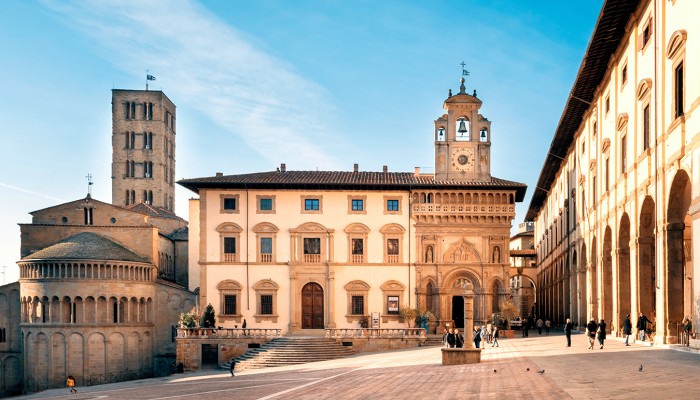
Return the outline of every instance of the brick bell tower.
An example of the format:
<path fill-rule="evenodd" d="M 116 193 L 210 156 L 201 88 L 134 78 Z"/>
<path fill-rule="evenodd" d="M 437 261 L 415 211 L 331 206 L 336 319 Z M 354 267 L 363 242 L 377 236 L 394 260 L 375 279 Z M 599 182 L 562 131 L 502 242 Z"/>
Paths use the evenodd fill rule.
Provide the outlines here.
<path fill-rule="evenodd" d="M 141 203 L 174 211 L 174 200 L 175 194 L 174 183 L 175 161 L 176 107 L 162 91 L 112 89 L 112 205 L 125 206 Z"/>
<path fill-rule="evenodd" d="M 460 80 L 460 92 L 453 96 L 451 88 L 443 106 L 446 113 L 434 121 L 435 171 L 435 180 L 486 181 L 491 180 L 490 167 L 490 144 L 491 122 L 479 113 L 482 102 L 476 95 L 476 89 L 471 96 L 466 92 L 465 77 L 470 73 L 464 69 L 464 63 L 462 63 L 462 76 Z"/>

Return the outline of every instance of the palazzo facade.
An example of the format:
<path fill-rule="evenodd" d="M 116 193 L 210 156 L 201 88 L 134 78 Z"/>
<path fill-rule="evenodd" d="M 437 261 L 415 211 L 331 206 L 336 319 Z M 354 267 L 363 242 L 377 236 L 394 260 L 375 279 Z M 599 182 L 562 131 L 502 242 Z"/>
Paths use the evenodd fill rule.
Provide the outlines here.
<path fill-rule="evenodd" d="M 199 288 L 201 305 L 212 303 L 217 315 L 217 324 L 232 328 L 246 322 L 248 327 L 281 329 L 286 333 L 307 329 L 340 328 L 358 328 L 363 319 L 375 316 L 380 326 L 389 328 L 405 326 L 399 315 L 402 306 L 434 313 L 433 328 L 450 324 L 463 328 L 462 286 L 468 280 L 476 290 L 475 321 L 486 321 L 506 297 L 509 275 L 509 234 L 516 203 L 523 200 L 526 185 L 490 177 L 491 122 L 480 114 L 481 100 L 466 93 L 463 78 L 459 93 L 448 97 L 444 103 L 445 114 L 436 120 L 434 129 L 435 173 L 407 172 L 389 172 L 387 167 L 378 172 L 360 171 L 356 164 L 353 171 L 290 171 L 284 163 L 276 171 L 187 179 L 177 182 L 200 196 L 190 202 L 190 289 Z"/>
<path fill-rule="evenodd" d="M 700 184 L 700 119 L 694 114 L 700 102 L 698 78 L 700 47 L 700 30 L 687 18 L 700 13 L 700 3 L 688 1 L 646 1 L 606 1 L 602 10 L 541 172 L 526 219 L 535 222 L 538 274 L 537 312 L 561 324 L 568 316 L 582 328 L 589 318 L 605 319 L 612 333 L 619 336 L 624 318 L 630 313 L 633 325 L 641 311 L 651 319 L 654 340 L 659 343 L 676 343 L 680 340 L 679 325 L 685 317 L 691 318 L 696 327 L 699 322 L 698 302 L 700 283 L 693 260 L 700 255 L 700 243 L 693 240 L 695 232 L 700 232 Z"/>

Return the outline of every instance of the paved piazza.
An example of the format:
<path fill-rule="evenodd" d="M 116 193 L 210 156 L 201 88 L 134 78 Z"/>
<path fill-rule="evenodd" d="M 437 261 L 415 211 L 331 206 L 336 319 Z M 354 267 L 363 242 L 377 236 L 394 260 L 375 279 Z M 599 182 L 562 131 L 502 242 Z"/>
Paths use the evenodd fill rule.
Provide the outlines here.
<path fill-rule="evenodd" d="M 225 371 L 210 371 L 180 374 L 169 377 L 90 387 L 80 387 L 76 395 L 68 395 L 68 389 L 55 389 L 29 396 L 18 397 L 24 399 L 185 399 L 401 399 L 415 398 L 442 399 L 564 399 L 605 399 L 640 398 L 663 399 L 696 397 L 700 388 L 700 355 L 692 352 L 634 344 L 628 348 L 619 340 L 607 340 L 604 349 L 587 350 L 587 338 L 581 334 L 573 335 L 573 347 L 566 348 L 564 335 L 540 336 L 536 334 L 527 338 L 502 339 L 500 348 L 488 347 L 482 354 L 482 363 L 473 365 L 442 366 L 440 347 L 431 347 L 380 353 L 366 353 L 343 359 L 295 366 L 242 371 L 233 378 Z M 544 375 L 535 372 L 544 369 Z"/>

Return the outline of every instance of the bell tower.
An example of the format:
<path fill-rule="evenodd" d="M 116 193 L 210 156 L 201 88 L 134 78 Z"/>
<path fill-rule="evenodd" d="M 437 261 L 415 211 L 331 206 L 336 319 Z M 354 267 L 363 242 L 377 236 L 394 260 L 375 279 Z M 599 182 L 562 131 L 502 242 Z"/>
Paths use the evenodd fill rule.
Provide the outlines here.
<path fill-rule="evenodd" d="M 476 95 L 476 89 L 472 95 L 466 94 L 465 78 L 469 73 L 462 62 L 462 76 L 460 80 L 460 92 L 453 96 L 451 88 L 443 106 L 446 113 L 434 121 L 435 171 L 435 180 L 441 181 L 448 180 L 471 181 L 487 181 L 491 180 L 490 167 L 490 146 L 491 122 L 479 113 L 482 102 Z"/>

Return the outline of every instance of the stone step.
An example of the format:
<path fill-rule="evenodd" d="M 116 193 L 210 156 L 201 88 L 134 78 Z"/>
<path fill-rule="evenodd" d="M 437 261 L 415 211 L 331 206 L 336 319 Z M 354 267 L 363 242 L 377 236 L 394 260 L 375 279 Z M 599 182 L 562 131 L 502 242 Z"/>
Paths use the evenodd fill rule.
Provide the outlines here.
<path fill-rule="evenodd" d="M 240 370 L 299 364 L 310 362 L 328 360 L 345 357 L 357 353 L 352 347 L 344 346 L 334 340 L 320 337 L 284 337 L 274 339 L 258 348 L 249 349 L 246 353 L 236 358 L 236 370 Z M 227 362 L 221 367 L 228 369 L 231 362 Z"/>

